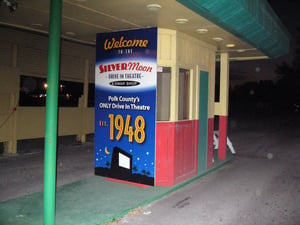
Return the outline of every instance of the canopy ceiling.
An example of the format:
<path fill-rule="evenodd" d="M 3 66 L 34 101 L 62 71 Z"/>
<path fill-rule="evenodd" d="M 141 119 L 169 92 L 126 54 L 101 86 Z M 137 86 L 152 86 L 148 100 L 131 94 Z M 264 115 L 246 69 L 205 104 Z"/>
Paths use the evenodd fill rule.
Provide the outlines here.
<path fill-rule="evenodd" d="M 280 56 L 288 53 L 289 38 L 287 33 L 275 14 L 264 0 L 188 0 L 125 0 L 63 0 L 62 19 L 62 38 L 84 44 L 95 45 L 95 41 L 96 33 L 117 31 L 127 29 L 133 29 L 149 27 L 155 27 L 173 29 L 187 34 L 217 47 L 217 52 L 229 52 L 231 59 L 243 60 L 248 59 L 255 59 Z M 7 27 L 45 34 L 48 34 L 50 0 L 39 1 L 33 0 L 0 0 L 0 26 Z M 10 10 L 6 3 L 8 1 L 14 3 L 18 3 L 16 10 Z M 155 8 L 149 9 L 149 4 L 154 4 Z M 186 23 L 177 23 L 178 19 L 182 22 L 186 20 Z M 228 47 L 228 44 L 234 44 L 234 47 Z"/>

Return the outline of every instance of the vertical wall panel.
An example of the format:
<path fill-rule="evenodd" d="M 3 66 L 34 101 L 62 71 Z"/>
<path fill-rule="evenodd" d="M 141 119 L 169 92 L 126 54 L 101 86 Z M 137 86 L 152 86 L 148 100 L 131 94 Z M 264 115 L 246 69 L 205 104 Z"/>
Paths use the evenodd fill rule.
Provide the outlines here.
<path fill-rule="evenodd" d="M 197 174 L 197 162 L 196 164 L 197 148 L 195 144 L 196 139 L 194 139 L 196 130 L 195 129 L 195 122 L 191 120 L 187 121 L 180 121 L 175 123 L 175 140 L 174 150 L 175 154 L 174 161 L 174 169 L 175 183 L 181 182 Z"/>
<path fill-rule="evenodd" d="M 158 65 L 163 66 L 167 65 L 170 66 L 176 63 L 176 31 L 165 29 L 158 29 L 158 40 L 157 57 Z"/>
<path fill-rule="evenodd" d="M 10 43 L 0 41 L 0 65 L 9 66 L 11 66 L 12 54 L 12 44 Z"/>
<path fill-rule="evenodd" d="M 35 74 L 42 75 L 46 76 L 47 70 L 47 52 L 44 50 L 34 48 L 30 48 L 21 46 L 19 48 L 18 61 L 18 65 L 22 74 Z"/>
<path fill-rule="evenodd" d="M 162 186 L 166 186 L 175 184 L 174 183 L 174 128 L 174 123 L 170 122 L 157 122 L 156 125 L 156 156 L 155 162 L 156 160 L 155 169 L 155 185 Z"/>
<path fill-rule="evenodd" d="M 62 54 L 61 57 L 60 75 L 60 79 L 68 78 L 75 81 L 82 81 L 84 76 L 84 60 L 81 58 L 76 57 L 74 56 L 66 55 Z"/>
<path fill-rule="evenodd" d="M 43 35 L 39 35 L 6 28 L 0 27 L 0 100 L 1 104 L 0 109 L 0 122 L 6 118 L 13 108 L 11 101 L 12 96 L 18 104 L 18 99 L 20 84 L 20 75 L 25 75 L 46 78 L 47 74 L 48 37 Z M 90 82 L 94 82 L 95 48 L 92 46 L 88 46 L 62 41 L 61 51 L 62 57 L 61 74 L 61 78 L 69 81 L 84 82 L 84 61 L 88 59 L 90 64 L 88 77 Z M 16 119 L 16 127 L 15 131 L 7 132 L 11 125 L 3 125 L 0 131 L 0 142 L 12 140 L 11 133 L 14 132 L 18 139 L 27 139 L 43 137 L 45 133 L 44 128 L 45 120 L 44 116 L 45 112 L 45 107 L 18 107 L 14 115 Z M 69 108 L 65 107 L 60 110 L 60 116 L 59 135 L 78 135 L 79 130 L 83 133 L 94 133 L 94 108 L 86 108 L 84 109 L 75 107 Z M 15 63 L 13 60 L 13 54 L 16 54 Z"/>

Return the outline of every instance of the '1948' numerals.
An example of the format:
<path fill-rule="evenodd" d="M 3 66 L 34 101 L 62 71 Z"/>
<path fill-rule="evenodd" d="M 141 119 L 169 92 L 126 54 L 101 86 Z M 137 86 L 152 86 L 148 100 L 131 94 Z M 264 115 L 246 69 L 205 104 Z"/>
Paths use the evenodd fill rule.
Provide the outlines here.
<path fill-rule="evenodd" d="M 127 114 L 125 122 L 123 116 L 119 114 L 118 115 L 110 114 L 108 116 L 110 120 L 110 140 L 114 140 L 115 138 L 118 142 L 122 137 L 123 135 L 127 135 L 128 137 L 129 142 L 133 142 L 133 138 L 137 143 L 143 143 L 145 140 L 146 135 L 145 132 L 145 120 L 143 116 L 138 116 L 135 118 L 134 127 L 130 125 L 131 120 L 131 116 Z M 117 133 L 115 137 L 115 134 L 115 130 L 117 130 Z"/>

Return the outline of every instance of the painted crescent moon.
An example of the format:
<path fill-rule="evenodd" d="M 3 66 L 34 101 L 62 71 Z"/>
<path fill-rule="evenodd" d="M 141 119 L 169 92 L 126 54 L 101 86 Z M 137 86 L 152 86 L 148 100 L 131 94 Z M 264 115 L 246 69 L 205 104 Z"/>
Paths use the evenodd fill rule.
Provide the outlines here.
<path fill-rule="evenodd" d="M 108 156 L 110 153 L 107 148 L 106 146 L 105 148 L 105 152 Z"/>

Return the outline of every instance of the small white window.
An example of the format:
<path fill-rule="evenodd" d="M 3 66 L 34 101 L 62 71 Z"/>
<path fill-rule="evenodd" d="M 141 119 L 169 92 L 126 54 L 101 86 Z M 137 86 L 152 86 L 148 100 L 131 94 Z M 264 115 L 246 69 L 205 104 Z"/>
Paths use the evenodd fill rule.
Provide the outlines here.
<path fill-rule="evenodd" d="M 170 89 L 171 69 L 168 67 L 161 67 L 161 68 L 157 73 L 157 96 L 156 100 L 157 112 L 157 121 L 169 121 L 170 119 Z"/>

